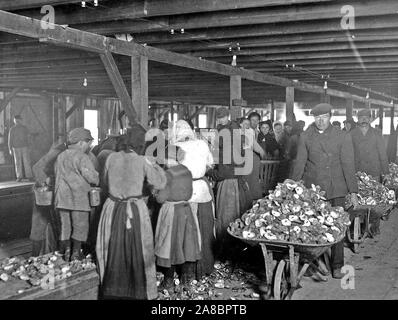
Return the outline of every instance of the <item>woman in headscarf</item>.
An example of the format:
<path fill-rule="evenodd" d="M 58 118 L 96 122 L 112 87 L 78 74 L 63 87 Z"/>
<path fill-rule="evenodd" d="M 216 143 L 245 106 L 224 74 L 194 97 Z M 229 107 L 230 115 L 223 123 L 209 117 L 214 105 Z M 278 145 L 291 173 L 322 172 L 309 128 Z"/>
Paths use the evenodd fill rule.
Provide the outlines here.
<path fill-rule="evenodd" d="M 179 145 L 186 141 L 195 139 L 194 133 L 185 121 L 180 121 L 173 127 L 171 140 L 168 146 L 167 165 L 170 169 L 166 170 L 167 182 L 165 189 L 159 191 L 157 198 L 159 202 L 163 204 L 160 210 L 158 218 L 155 236 L 155 252 L 157 265 L 162 268 L 164 275 L 164 280 L 162 284 L 162 288 L 169 289 L 174 285 L 173 277 L 176 270 L 180 275 L 181 282 L 185 285 L 195 278 L 195 268 L 197 261 L 201 259 L 201 240 L 197 215 L 193 212 L 192 207 L 189 202 L 193 195 L 193 180 L 191 171 L 185 166 L 177 162 L 185 158 L 184 152 Z"/>
<path fill-rule="evenodd" d="M 227 231 L 229 224 L 238 218 L 251 207 L 253 198 L 248 183 L 244 179 L 245 172 L 240 170 L 240 165 L 237 164 L 236 154 L 242 154 L 242 147 L 241 130 L 238 124 L 229 120 L 229 112 L 227 108 L 221 107 L 216 110 L 216 117 L 218 121 L 217 131 L 218 131 L 219 146 L 218 165 L 209 173 L 217 183 L 216 210 L 217 251 L 220 259 L 224 260 L 236 258 L 237 256 L 236 248 L 241 244 L 229 235 Z M 228 137 L 231 139 L 223 139 Z"/>
<path fill-rule="evenodd" d="M 174 144 L 180 148 L 181 152 L 178 153 L 178 162 L 188 168 L 192 175 L 193 180 L 192 187 L 193 193 L 189 202 L 194 215 L 198 220 L 201 239 L 201 248 L 202 258 L 196 262 L 196 278 L 199 279 L 203 276 L 208 275 L 213 271 L 214 265 L 214 259 L 213 248 L 215 240 L 215 212 L 213 192 L 209 182 L 205 177 L 205 173 L 213 164 L 213 158 L 208 145 L 204 140 L 197 139 L 191 125 L 184 120 L 180 120 L 176 123 L 174 135 Z"/>
<path fill-rule="evenodd" d="M 157 298 L 156 272 L 152 227 L 147 207 L 142 195 L 145 178 L 155 189 L 162 189 L 166 184 L 166 177 L 164 171 L 156 164 L 154 159 L 140 155 L 145 143 L 144 139 L 145 131 L 142 127 L 135 125 L 119 140 L 118 151 L 109 155 L 105 162 L 104 175 L 104 182 L 107 186 L 109 194 L 103 208 L 99 224 L 97 240 L 96 251 L 101 283 L 101 292 L 104 298 L 153 299 Z"/>

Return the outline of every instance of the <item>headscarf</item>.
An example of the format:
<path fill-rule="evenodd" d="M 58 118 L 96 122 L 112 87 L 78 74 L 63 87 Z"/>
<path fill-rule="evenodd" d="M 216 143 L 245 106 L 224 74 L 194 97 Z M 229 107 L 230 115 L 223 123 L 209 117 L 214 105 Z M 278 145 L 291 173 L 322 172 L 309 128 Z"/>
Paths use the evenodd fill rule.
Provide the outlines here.
<path fill-rule="evenodd" d="M 178 142 L 181 142 L 189 140 L 196 140 L 196 136 L 194 131 L 193 131 L 188 123 L 184 120 L 179 120 L 174 124 L 171 137 L 171 143 L 174 144 Z"/>

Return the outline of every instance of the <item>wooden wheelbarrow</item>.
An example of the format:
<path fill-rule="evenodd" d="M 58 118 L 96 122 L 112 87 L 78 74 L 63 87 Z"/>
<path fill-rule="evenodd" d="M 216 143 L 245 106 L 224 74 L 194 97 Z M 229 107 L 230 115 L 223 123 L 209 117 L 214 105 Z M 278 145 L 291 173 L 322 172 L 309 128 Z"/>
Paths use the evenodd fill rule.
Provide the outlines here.
<path fill-rule="evenodd" d="M 239 239 L 248 244 L 254 246 L 260 244 L 264 258 L 266 277 L 266 289 L 265 298 L 277 300 L 286 300 L 291 298 L 295 290 L 299 288 L 300 281 L 313 261 L 318 258 L 328 250 L 332 246 L 342 240 L 344 236 L 336 242 L 323 244 L 307 244 L 261 239 L 244 239 L 233 234 L 228 227 L 228 233 L 235 238 Z M 279 253 L 282 258 L 277 261 L 276 257 Z"/>

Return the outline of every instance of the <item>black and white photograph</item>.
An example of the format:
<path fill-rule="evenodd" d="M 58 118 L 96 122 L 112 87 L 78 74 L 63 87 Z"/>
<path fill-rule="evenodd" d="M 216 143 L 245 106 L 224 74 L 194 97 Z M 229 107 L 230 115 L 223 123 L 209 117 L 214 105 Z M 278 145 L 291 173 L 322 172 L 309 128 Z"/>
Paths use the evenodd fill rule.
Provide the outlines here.
<path fill-rule="evenodd" d="M 398 0 L 0 0 L 0 300 L 72 300 L 123 301 L 146 318 L 167 316 L 177 318 L 216 316 L 228 318 L 251 316 L 257 309 L 272 308 L 272 301 L 398 300 L 398 25 Z"/>

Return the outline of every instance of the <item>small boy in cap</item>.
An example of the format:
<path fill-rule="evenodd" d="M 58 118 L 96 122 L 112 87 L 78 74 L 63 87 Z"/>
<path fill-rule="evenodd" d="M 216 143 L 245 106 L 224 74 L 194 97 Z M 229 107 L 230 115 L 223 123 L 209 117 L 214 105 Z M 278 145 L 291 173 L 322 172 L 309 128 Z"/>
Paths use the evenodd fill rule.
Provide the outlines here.
<path fill-rule="evenodd" d="M 93 138 L 89 130 L 82 128 L 77 128 L 70 131 L 68 138 L 68 149 L 61 153 L 58 157 L 55 166 L 55 173 L 56 177 L 55 186 L 55 206 L 59 212 L 61 223 L 61 233 L 60 235 L 61 249 L 65 254 L 65 260 L 80 258 L 81 244 L 87 240 L 89 228 L 89 214 L 91 210 L 89 200 L 89 192 L 91 188 L 90 184 L 98 185 L 99 181 L 99 175 L 94 166 L 88 154 Z M 73 244 L 73 251 L 71 256 L 71 250 L 71 237 Z"/>

